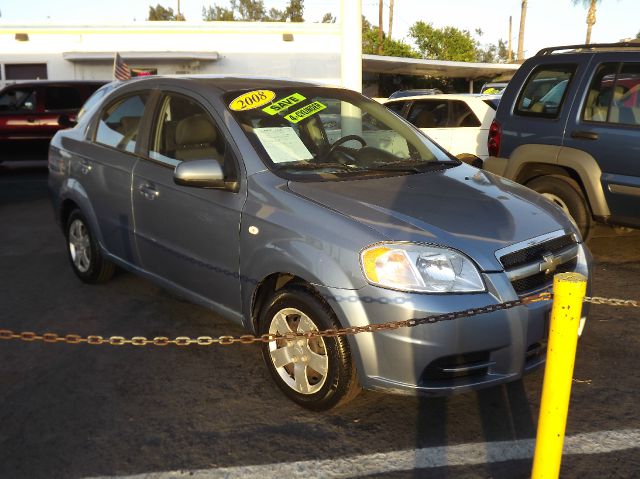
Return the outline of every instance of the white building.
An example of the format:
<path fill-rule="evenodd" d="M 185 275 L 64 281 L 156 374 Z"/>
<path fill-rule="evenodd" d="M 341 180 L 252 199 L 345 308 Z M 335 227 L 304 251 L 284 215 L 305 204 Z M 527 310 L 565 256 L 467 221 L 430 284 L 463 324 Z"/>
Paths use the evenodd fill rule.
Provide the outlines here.
<path fill-rule="evenodd" d="M 230 22 L 138 22 L 126 25 L 93 25 L 81 26 L 59 25 L 0 25 L 0 80 L 3 86 L 8 82 L 31 79 L 80 80 L 113 80 L 114 53 L 118 52 L 131 68 L 140 71 L 150 71 L 160 74 L 211 74 L 254 75 L 294 78 L 332 84 L 341 84 L 340 58 L 342 47 L 341 26 L 333 24 Z"/>
<path fill-rule="evenodd" d="M 360 11 L 345 10 L 354 20 L 345 23 L 344 32 L 341 24 L 314 23 L 210 22 L 136 22 L 125 25 L 42 25 L 0 24 L 0 87 L 16 81 L 38 79 L 69 80 L 113 80 L 113 62 L 116 51 L 134 71 L 161 74 L 207 74 L 250 75 L 292 78 L 359 89 L 362 71 L 377 74 L 454 77 L 468 79 L 471 90 L 475 78 L 490 78 L 501 74 L 512 75 L 519 65 L 507 65 L 436 61 L 367 55 L 361 56 L 358 20 Z M 378 95 L 375 82 L 366 93 L 372 96 Z"/>

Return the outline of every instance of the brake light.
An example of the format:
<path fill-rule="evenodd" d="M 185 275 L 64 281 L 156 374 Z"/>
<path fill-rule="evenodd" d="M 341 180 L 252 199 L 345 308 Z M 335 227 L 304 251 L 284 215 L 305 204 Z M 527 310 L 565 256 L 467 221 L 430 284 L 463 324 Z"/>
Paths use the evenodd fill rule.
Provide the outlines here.
<path fill-rule="evenodd" d="M 490 156 L 498 156 L 500 151 L 500 147 L 502 131 L 501 126 L 498 122 L 494 119 L 490 127 L 488 137 L 488 152 Z"/>

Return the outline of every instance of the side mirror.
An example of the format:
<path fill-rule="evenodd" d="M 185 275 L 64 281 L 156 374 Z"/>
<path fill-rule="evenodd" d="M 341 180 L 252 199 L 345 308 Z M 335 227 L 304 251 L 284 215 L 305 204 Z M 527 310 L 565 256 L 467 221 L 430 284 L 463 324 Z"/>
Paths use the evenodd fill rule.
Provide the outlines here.
<path fill-rule="evenodd" d="M 462 153 L 457 155 L 456 154 L 456 158 L 463 162 L 472 166 L 481 170 L 483 165 L 483 160 L 475 155 L 467 153 Z"/>
<path fill-rule="evenodd" d="M 73 128 L 77 123 L 76 119 L 66 114 L 61 114 L 58 119 L 58 124 L 63 128 Z"/>
<path fill-rule="evenodd" d="M 174 182 L 179 185 L 196 187 L 217 188 L 226 188 L 224 174 L 221 166 L 218 160 L 208 159 L 196 160 L 182 162 L 175 168 L 174 175 Z"/>

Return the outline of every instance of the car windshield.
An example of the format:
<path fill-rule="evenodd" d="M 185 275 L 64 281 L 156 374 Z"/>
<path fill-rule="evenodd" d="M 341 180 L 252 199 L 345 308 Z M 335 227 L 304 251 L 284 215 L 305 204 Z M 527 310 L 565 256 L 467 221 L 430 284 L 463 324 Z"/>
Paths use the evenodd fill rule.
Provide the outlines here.
<path fill-rule="evenodd" d="M 259 90 L 229 93 L 225 98 L 229 109 L 246 133 L 267 166 L 277 174 L 286 178 L 300 180 L 339 180 L 346 177 L 381 176 L 420 173 L 438 166 L 454 166 L 460 163 L 431 142 L 403 120 L 379 103 L 347 90 L 317 87 Z"/>

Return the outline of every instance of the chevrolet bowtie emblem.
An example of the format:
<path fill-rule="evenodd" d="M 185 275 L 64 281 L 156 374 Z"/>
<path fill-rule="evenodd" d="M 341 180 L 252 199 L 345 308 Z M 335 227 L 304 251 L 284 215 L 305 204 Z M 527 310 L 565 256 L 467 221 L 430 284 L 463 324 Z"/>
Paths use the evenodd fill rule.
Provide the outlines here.
<path fill-rule="evenodd" d="M 553 273 L 561 263 L 561 258 L 557 257 L 550 253 L 546 253 L 548 254 L 543 254 L 543 262 L 541 262 L 539 266 L 539 270 L 548 274 Z"/>

